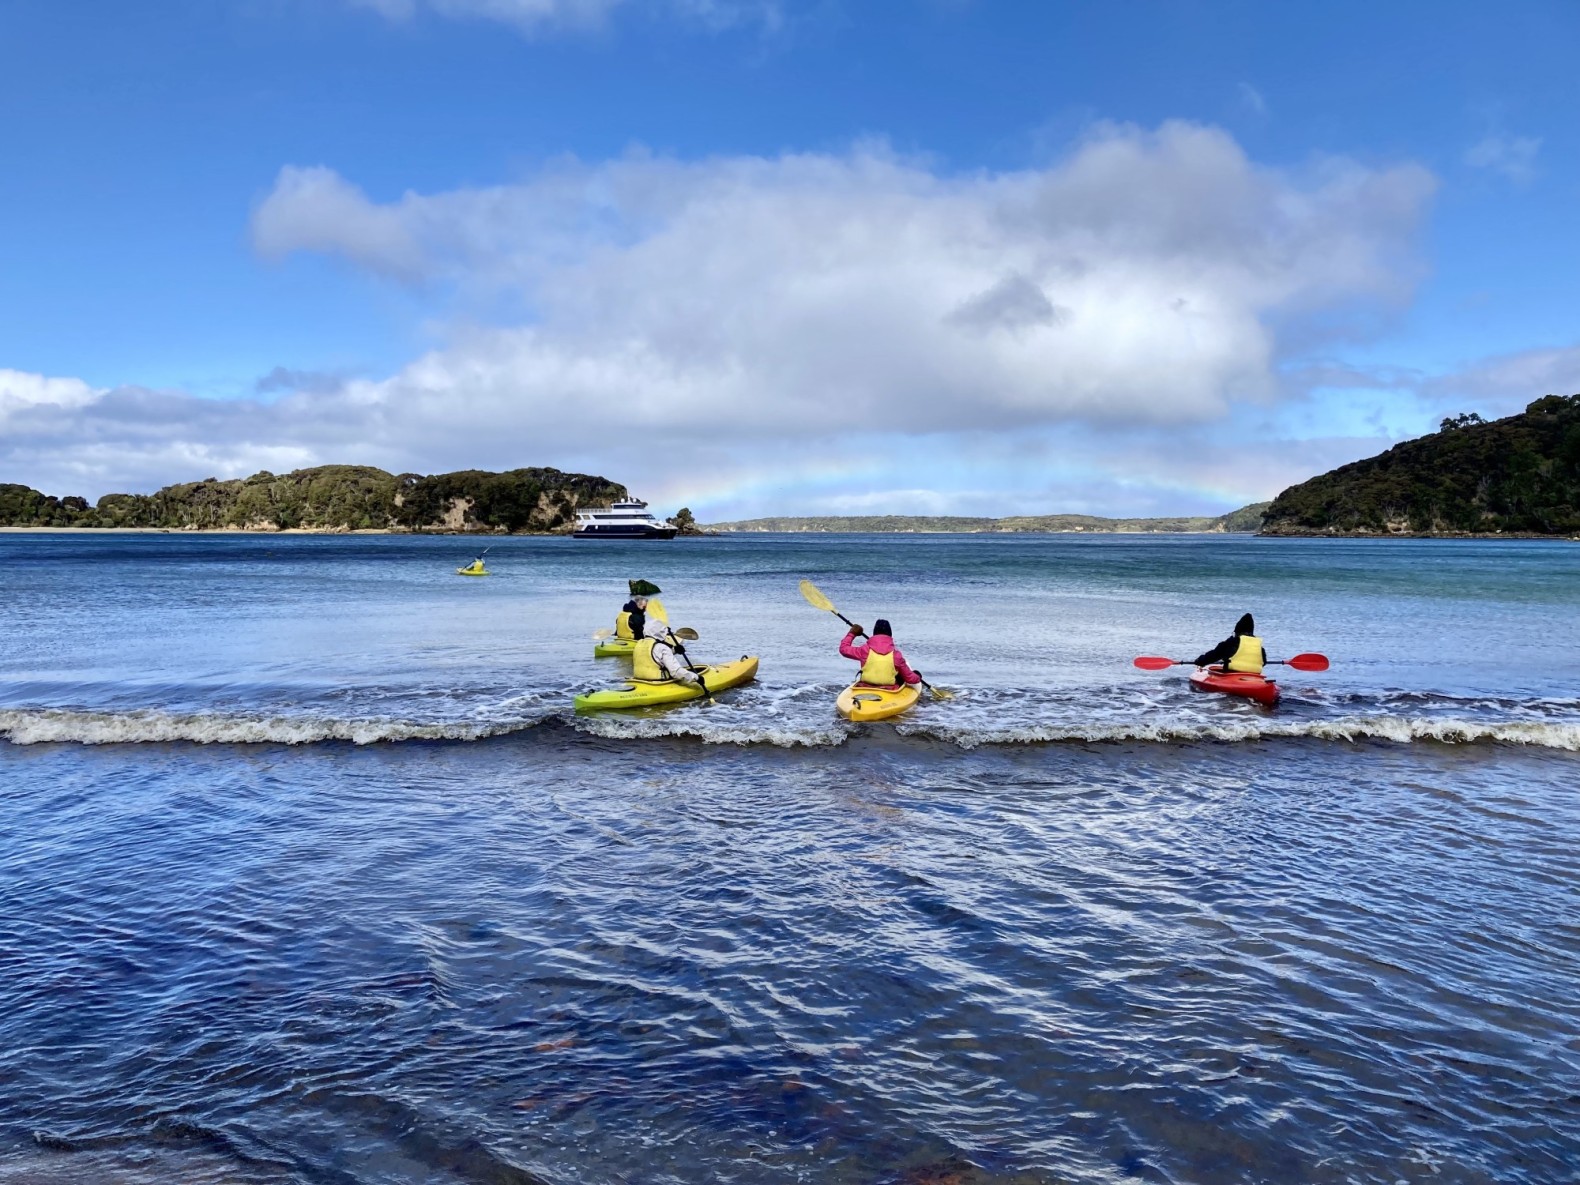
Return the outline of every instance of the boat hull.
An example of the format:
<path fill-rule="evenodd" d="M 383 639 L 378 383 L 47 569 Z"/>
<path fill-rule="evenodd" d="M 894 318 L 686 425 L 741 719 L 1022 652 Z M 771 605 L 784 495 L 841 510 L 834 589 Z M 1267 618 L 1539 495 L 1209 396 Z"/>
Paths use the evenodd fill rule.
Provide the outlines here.
<path fill-rule="evenodd" d="M 590 540 L 630 541 L 665 540 L 671 539 L 678 533 L 678 528 L 668 527 L 605 527 L 593 526 L 578 529 L 573 532 L 572 538 Z"/>

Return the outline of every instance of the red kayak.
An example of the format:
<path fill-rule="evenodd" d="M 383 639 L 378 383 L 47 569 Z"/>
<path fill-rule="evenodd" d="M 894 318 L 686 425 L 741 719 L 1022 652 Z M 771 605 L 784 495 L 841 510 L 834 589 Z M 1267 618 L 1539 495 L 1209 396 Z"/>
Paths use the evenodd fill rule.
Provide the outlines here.
<path fill-rule="evenodd" d="M 1190 676 L 1190 683 L 1195 690 L 1211 691 L 1248 698 L 1268 706 L 1275 704 L 1280 694 L 1276 683 L 1260 675 L 1247 673 L 1225 673 L 1209 668 L 1197 668 Z"/>

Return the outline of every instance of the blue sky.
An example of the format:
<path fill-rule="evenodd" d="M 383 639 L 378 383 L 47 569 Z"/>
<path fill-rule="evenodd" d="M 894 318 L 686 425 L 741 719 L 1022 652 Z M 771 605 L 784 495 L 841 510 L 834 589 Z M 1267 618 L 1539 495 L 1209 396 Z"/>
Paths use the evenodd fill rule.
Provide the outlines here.
<path fill-rule="evenodd" d="M 1427 429 L 1450 410 L 1504 414 L 1549 391 L 1580 391 L 1578 7 L 1569 2 L 1506 6 L 990 3 L 985 0 L 167 0 L 151 5 L 13 0 L 0 10 L 7 83 L 0 91 L 0 479 L 85 495 L 338 460 L 417 470 L 548 464 L 609 474 L 668 509 L 687 501 L 704 517 L 851 511 L 1165 513 L 1225 509 Z"/>

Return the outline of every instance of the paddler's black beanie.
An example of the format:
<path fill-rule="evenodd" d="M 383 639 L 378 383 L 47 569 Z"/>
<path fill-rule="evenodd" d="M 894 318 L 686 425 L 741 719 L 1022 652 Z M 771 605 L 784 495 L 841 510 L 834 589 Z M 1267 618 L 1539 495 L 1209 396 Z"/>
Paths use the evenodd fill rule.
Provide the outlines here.
<path fill-rule="evenodd" d="M 878 619 L 875 623 L 872 632 L 873 636 L 892 636 L 890 624 L 886 619 Z"/>
<path fill-rule="evenodd" d="M 1255 629 L 1253 617 L 1251 613 L 1245 613 L 1236 624 L 1234 631 L 1235 635 L 1239 636 L 1244 635 L 1254 635 Z"/>

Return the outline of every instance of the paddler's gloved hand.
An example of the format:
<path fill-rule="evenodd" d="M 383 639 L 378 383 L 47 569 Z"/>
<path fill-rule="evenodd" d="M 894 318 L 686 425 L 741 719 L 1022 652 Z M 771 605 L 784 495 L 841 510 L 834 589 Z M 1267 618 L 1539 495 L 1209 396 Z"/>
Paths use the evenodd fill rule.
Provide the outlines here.
<path fill-rule="evenodd" d="M 697 684 L 705 697 L 711 694 L 702 675 L 698 672 L 696 679 Z"/>
<path fill-rule="evenodd" d="M 865 631 L 860 625 L 852 623 L 850 626 L 849 636 L 865 636 Z"/>

